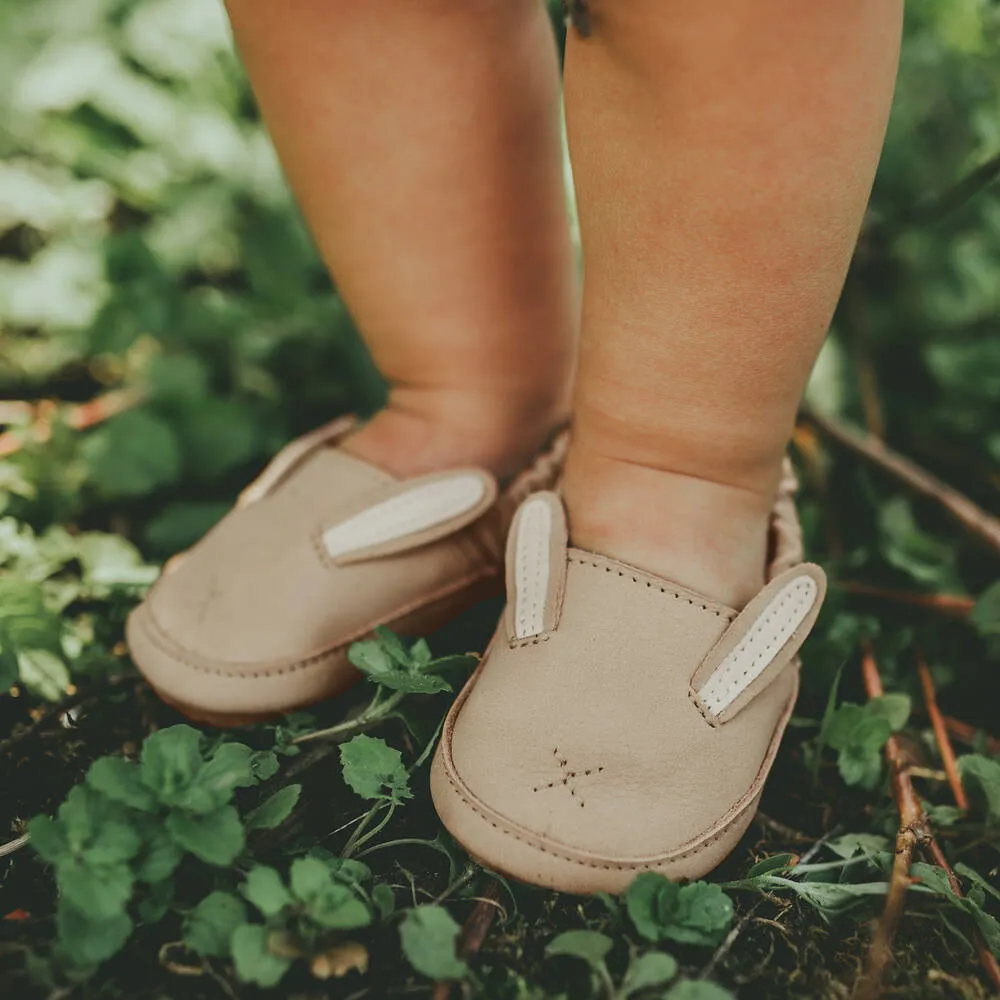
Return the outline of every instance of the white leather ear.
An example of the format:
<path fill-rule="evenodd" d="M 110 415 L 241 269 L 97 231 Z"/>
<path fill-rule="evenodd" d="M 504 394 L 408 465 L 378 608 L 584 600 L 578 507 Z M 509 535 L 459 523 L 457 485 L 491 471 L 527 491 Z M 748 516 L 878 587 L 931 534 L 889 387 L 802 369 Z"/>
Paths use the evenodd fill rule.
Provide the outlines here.
<path fill-rule="evenodd" d="M 516 642 L 534 638 L 554 629 L 557 623 L 565 579 L 566 548 L 567 538 L 565 516 L 561 502 L 555 494 L 547 491 L 534 494 L 521 505 L 512 523 L 507 552 L 508 618 L 509 639 Z"/>
<path fill-rule="evenodd" d="M 773 664 L 776 669 L 782 668 L 792 660 L 815 621 L 825 592 L 825 576 L 820 568 L 812 564 L 802 564 L 781 574 L 760 593 L 734 621 L 701 666 L 693 681 L 693 689 L 703 710 L 715 718 L 738 709 L 769 682 L 765 676 L 754 691 L 749 691 Z"/>
<path fill-rule="evenodd" d="M 325 529 L 322 533 L 322 542 L 327 552 L 336 562 L 347 563 L 397 552 L 423 545 L 456 531 L 483 514 L 496 499 L 496 486 L 491 477 L 479 470 L 470 469 L 404 481 L 393 486 L 391 495 Z"/>

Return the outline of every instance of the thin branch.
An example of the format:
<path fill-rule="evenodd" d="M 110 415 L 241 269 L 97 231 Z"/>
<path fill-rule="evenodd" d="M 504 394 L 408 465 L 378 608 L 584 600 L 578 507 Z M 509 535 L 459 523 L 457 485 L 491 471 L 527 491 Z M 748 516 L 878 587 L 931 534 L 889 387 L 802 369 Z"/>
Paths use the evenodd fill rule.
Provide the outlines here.
<path fill-rule="evenodd" d="M 16 852 L 26 846 L 30 841 L 30 836 L 26 832 L 24 835 L 4 844 L 0 844 L 0 858 L 5 857 Z"/>
<path fill-rule="evenodd" d="M 917 224 L 937 221 L 964 205 L 1000 176 L 1000 153 L 977 167 L 948 190 L 916 205 L 901 221 L 910 224 Z"/>
<path fill-rule="evenodd" d="M 965 621 L 975 605 L 975 598 L 954 594 L 927 594 L 918 592 L 884 588 L 859 581 L 845 580 L 834 581 L 833 586 L 852 594 L 872 597 L 896 603 L 904 604 L 941 613 L 943 615 Z"/>
<path fill-rule="evenodd" d="M 991 548 L 1000 555 L 1000 520 L 981 508 L 967 497 L 909 459 L 892 450 L 876 437 L 809 410 L 802 410 L 802 416 L 826 436 L 892 476 L 919 494 L 938 503 L 956 522 Z"/>
<path fill-rule="evenodd" d="M 916 650 L 918 672 L 928 713 L 933 729 L 942 761 L 957 807 L 964 812 L 968 810 L 968 800 L 959 774 L 955 755 L 944 719 L 937 702 L 935 687 L 932 676 L 919 645 Z"/>
<path fill-rule="evenodd" d="M 5 458 L 21 450 L 30 439 L 40 444 L 48 441 L 51 436 L 53 426 L 59 417 L 71 428 L 77 430 L 88 429 L 135 406 L 143 400 L 143 394 L 135 390 L 122 389 L 110 392 L 85 403 L 61 406 L 50 399 L 34 405 L 27 404 L 28 410 L 20 410 L 22 415 L 26 412 L 31 414 L 32 421 L 26 429 L 6 431 L 0 435 L 0 458 Z"/>
<path fill-rule="evenodd" d="M 476 903 L 464 925 L 458 939 L 457 952 L 463 959 L 470 959 L 478 953 L 487 936 L 496 915 L 500 908 L 500 887 L 498 882 L 493 881 Z M 438 981 L 432 994 L 432 1000 L 449 1000 L 454 983 Z"/>
<path fill-rule="evenodd" d="M 907 762 L 899 740 L 893 734 L 886 743 L 885 754 L 890 770 L 890 781 L 900 818 L 892 876 L 883 913 L 869 948 L 864 971 L 855 984 L 851 1000 L 873 1000 L 880 995 L 882 978 L 892 958 L 891 944 L 905 903 L 906 893 L 912 881 L 909 872 L 915 848 L 919 846 L 946 875 L 953 891 L 959 899 L 964 895 L 959 881 L 933 834 L 930 822 L 913 786 Z M 862 672 L 866 693 L 869 699 L 882 696 L 884 689 L 870 642 L 863 646 Z M 974 927 L 972 935 L 983 968 L 996 990 L 1000 993 L 1000 966 L 979 931 Z"/>
<path fill-rule="evenodd" d="M 982 739 L 989 754 L 1000 755 L 1000 739 L 989 735 L 966 722 L 950 716 L 944 716 L 944 722 L 951 736 L 963 743 L 974 747 Z"/>
<path fill-rule="evenodd" d="M 898 739 L 894 734 L 886 743 L 885 755 L 890 771 L 891 787 L 900 817 L 893 867 L 883 912 L 867 952 L 864 970 L 856 982 L 852 994 L 853 1000 L 873 1000 L 881 994 L 881 984 L 892 957 L 892 942 L 905 905 L 906 894 L 913 881 L 909 873 L 917 843 L 930 837 L 929 823 L 912 783 Z M 865 690 L 869 700 L 883 695 L 884 689 L 871 645 L 865 642 L 862 657 L 862 672 Z"/>

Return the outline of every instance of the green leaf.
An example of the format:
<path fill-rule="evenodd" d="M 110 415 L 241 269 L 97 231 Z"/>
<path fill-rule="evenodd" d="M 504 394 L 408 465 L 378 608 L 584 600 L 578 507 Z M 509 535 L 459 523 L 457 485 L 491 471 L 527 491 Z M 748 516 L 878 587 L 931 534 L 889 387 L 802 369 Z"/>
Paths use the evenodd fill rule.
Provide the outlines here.
<path fill-rule="evenodd" d="M 70 682 L 69 672 L 63 658 L 46 649 L 23 649 L 16 653 L 20 677 L 26 686 L 48 700 L 56 701 L 63 697 Z"/>
<path fill-rule="evenodd" d="M 636 958 L 631 962 L 622 985 L 624 997 L 645 989 L 667 983 L 677 975 L 679 965 L 672 955 L 661 952 L 649 952 Z"/>
<path fill-rule="evenodd" d="M 911 711 L 911 700 L 909 696 L 901 693 L 889 693 L 872 699 L 868 704 L 869 713 L 883 717 L 888 721 L 893 733 L 903 729 L 909 718 Z"/>
<path fill-rule="evenodd" d="M 27 823 L 27 833 L 29 834 L 31 847 L 46 861 L 53 864 L 58 864 L 70 857 L 71 848 L 68 843 L 63 825 L 44 815 L 37 815 Z"/>
<path fill-rule="evenodd" d="M 845 783 L 850 786 L 858 786 L 868 789 L 873 789 L 878 785 L 882 772 L 882 757 L 879 751 L 862 746 L 858 747 L 850 746 L 845 748 L 839 753 L 837 762 L 839 772 Z"/>
<path fill-rule="evenodd" d="M 991 824 L 1000 822 L 1000 761 L 978 754 L 962 755 L 958 760 L 958 765 L 963 784 L 970 792 L 978 793 L 985 804 L 987 822 Z"/>
<path fill-rule="evenodd" d="M 291 964 L 292 959 L 272 953 L 268 947 L 268 931 L 264 926 L 252 924 L 243 924 L 233 931 L 230 943 L 230 950 L 237 976 L 241 981 L 255 984 L 264 988 L 274 987 L 280 981 Z"/>
<path fill-rule="evenodd" d="M 131 935 L 133 927 L 132 921 L 127 913 L 119 912 L 107 919 L 99 919 L 92 910 L 81 911 L 62 900 L 57 913 L 57 926 L 60 952 L 75 966 L 82 969 L 92 969 L 121 950 Z"/>
<path fill-rule="evenodd" d="M 165 820 L 166 828 L 177 844 L 207 863 L 220 866 L 229 866 L 243 850 L 245 841 L 243 827 L 236 809 L 231 805 L 225 805 L 208 814 L 196 815 L 177 810 L 171 812 Z"/>
<path fill-rule="evenodd" d="M 371 897 L 380 917 L 383 921 L 387 920 L 393 912 L 395 908 L 395 902 L 394 893 L 392 887 L 383 883 L 374 886 L 371 891 Z"/>
<path fill-rule="evenodd" d="M 202 735 L 189 725 L 177 725 L 156 731 L 145 739 L 140 757 L 143 783 L 165 802 L 172 802 L 179 793 L 186 790 L 203 765 L 201 750 Z"/>
<path fill-rule="evenodd" d="M 126 822 L 107 820 L 95 831 L 88 845 L 82 850 L 82 859 L 87 865 L 100 866 L 129 861 L 137 855 L 142 845 L 140 836 L 134 827 Z"/>
<path fill-rule="evenodd" d="M 89 467 L 92 479 L 99 490 L 110 498 L 142 496 L 177 480 L 181 471 L 181 456 L 179 444 L 169 424 L 145 409 L 135 409 L 118 415 L 87 436 L 81 448 L 81 454 Z"/>
<path fill-rule="evenodd" d="M 320 859 L 314 857 L 298 858 L 291 864 L 289 880 L 292 893 L 297 899 L 303 902 L 308 902 L 321 894 L 333 884 L 333 875 L 329 867 Z"/>
<path fill-rule="evenodd" d="M 197 785 L 201 788 L 211 791 L 220 804 L 230 801 L 236 789 L 256 784 L 257 778 L 253 771 L 252 760 L 254 753 L 248 746 L 238 743 L 224 743 L 216 749 L 207 763 L 202 767 L 197 776 Z"/>
<path fill-rule="evenodd" d="M 133 862 L 133 871 L 137 880 L 146 883 L 158 883 L 170 878 L 183 857 L 183 849 L 175 842 L 158 818 L 143 824 L 143 834 L 144 848 L 137 862 Z"/>
<path fill-rule="evenodd" d="M 390 689 L 411 693 L 429 694 L 451 690 L 451 685 L 441 677 L 426 671 L 431 662 L 422 649 L 419 660 L 412 659 L 396 635 L 385 628 L 377 630 L 375 639 L 356 642 L 349 649 L 348 655 L 349 661 L 374 682 Z"/>
<path fill-rule="evenodd" d="M 718 985 L 707 981 L 695 980 L 679 982 L 664 994 L 663 1000 L 735 1000 L 735 995 Z"/>
<path fill-rule="evenodd" d="M 433 980 L 455 980 L 463 978 L 468 973 L 468 967 L 464 961 L 457 957 L 456 946 L 460 928 L 445 908 L 435 905 L 426 905 L 407 911 L 400 926 L 400 938 L 403 952 L 414 969 Z"/>
<path fill-rule="evenodd" d="M 190 401 L 177 412 L 175 427 L 181 444 L 185 470 L 196 479 L 215 479 L 251 459 L 259 449 L 260 439 L 254 412 L 241 401 L 216 397 L 208 397 Z"/>
<path fill-rule="evenodd" d="M 594 968 L 601 966 L 614 944 L 611 938 L 599 932 L 588 930 L 570 930 L 560 934 L 546 945 L 545 956 L 569 956 L 583 960 Z"/>
<path fill-rule="evenodd" d="M 708 945 L 716 944 L 723 938 L 733 919 L 732 903 L 721 887 L 713 883 L 695 882 L 680 887 L 657 872 L 641 873 L 632 883 L 625 894 L 626 909 L 638 932 L 651 941 L 670 939 L 684 943 Z"/>
<path fill-rule="evenodd" d="M 997 581 L 981 594 L 969 616 L 969 620 L 981 636 L 1000 635 L 1000 581 Z"/>
<path fill-rule="evenodd" d="M 248 814 L 244 824 L 247 831 L 258 829 L 272 829 L 281 825 L 291 813 L 299 799 L 302 788 L 301 784 L 292 784 L 281 789 Z"/>
<path fill-rule="evenodd" d="M 626 909 L 633 924 L 640 935 L 651 941 L 661 940 L 661 924 L 663 917 L 669 915 L 676 902 L 676 895 L 680 888 L 656 872 L 644 872 L 637 876 L 629 886 L 625 894 Z"/>
<path fill-rule="evenodd" d="M 286 907 L 293 903 L 293 899 L 286 887 L 279 873 L 271 867 L 256 864 L 248 873 L 241 891 L 248 901 L 259 910 L 264 917 L 268 919 L 277 915 Z"/>
<path fill-rule="evenodd" d="M 897 496 L 883 503 L 879 511 L 879 526 L 882 553 L 890 564 L 905 572 L 915 580 L 923 584 L 934 585 L 949 591 L 957 588 L 955 569 L 955 551 L 950 543 L 922 531 L 913 516 L 909 502 L 905 497 Z"/>
<path fill-rule="evenodd" d="M 753 878 L 757 876 L 783 870 L 794 864 L 796 856 L 790 853 L 781 853 L 764 858 L 752 865 L 746 874 L 746 878 Z"/>
<path fill-rule="evenodd" d="M 725 935 L 732 923 L 734 912 L 731 900 L 717 884 L 698 881 L 682 886 L 677 897 L 677 905 L 670 922 L 663 927 L 664 937 L 683 943 L 710 945 L 718 944 Z"/>
<path fill-rule="evenodd" d="M 57 866 L 56 881 L 62 896 L 67 904 L 99 921 L 112 921 L 124 911 L 131 897 L 134 881 L 132 873 L 126 865 L 89 865 L 78 859 L 73 859 Z"/>
<path fill-rule="evenodd" d="M 340 747 L 340 755 L 345 783 L 364 799 L 389 799 L 395 803 L 412 797 L 406 772 L 399 751 L 390 747 L 381 739 L 360 734 Z"/>
<path fill-rule="evenodd" d="M 139 766 L 120 757 L 101 757 L 91 765 L 86 777 L 87 784 L 110 799 L 132 808 L 147 812 L 155 810 L 156 801 L 152 793 L 142 782 L 142 777 Z"/>
<path fill-rule="evenodd" d="M 246 906 L 240 898 L 228 892 L 214 891 L 204 898 L 185 918 L 183 932 L 185 944 L 199 955 L 206 957 L 227 957 L 230 953 L 230 941 L 234 931 L 247 921 Z"/>

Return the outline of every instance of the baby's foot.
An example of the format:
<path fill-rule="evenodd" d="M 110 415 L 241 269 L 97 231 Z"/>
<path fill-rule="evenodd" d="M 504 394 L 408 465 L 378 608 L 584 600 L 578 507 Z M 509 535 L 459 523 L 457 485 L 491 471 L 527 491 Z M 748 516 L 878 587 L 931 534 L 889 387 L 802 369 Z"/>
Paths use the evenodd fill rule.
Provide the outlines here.
<path fill-rule="evenodd" d="M 394 475 L 403 478 L 469 465 L 486 469 L 500 480 L 505 480 L 523 469 L 539 452 L 555 428 L 565 421 L 565 407 L 551 398 L 518 400 L 509 395 L 495 401 L 473 392 L 424 393 L 396 391 L 388 405 L 340 445 L 344 451 Z"/>
<path fill-rule="evenodd" d="M 573 545 L 611 557 L 665 577 L 734 608 L 742 608 L 763 586 L 767 553 L 768 523 L 774 499 L 774 489 L 758 493 L 748 489 L 637 464 L 589 451 L 574 441 L 567 459 L 564 487 Z"/>

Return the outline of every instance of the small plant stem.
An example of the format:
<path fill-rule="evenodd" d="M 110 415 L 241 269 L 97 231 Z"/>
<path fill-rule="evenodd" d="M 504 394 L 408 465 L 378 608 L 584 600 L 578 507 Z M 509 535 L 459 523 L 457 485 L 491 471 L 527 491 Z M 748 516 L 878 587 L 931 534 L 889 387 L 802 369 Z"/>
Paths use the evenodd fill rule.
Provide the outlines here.
<path fill-rule="evenodd" d="M 366 829 L 370 822 L 386 804 L 381 801 L 367 813 L 350 836 L 341 853 L 342 858 L 350 857 L 353 851 L 369 841 L 379 833 L 390 821 L 395 811 L 395 804 L 389 802 L 386 814 L 379 824 L 366 833 Z"/>
<path fill-rule="evenodd" d="M 869 596 L 892 602 L 910 605 L 937 612 L 949 617 L 966 620 L 975 605 L 975 599 L 963 595 L 947 594 L 928 594 L 884 588 L 858 581 L 835 581 L 834 586 L 848 593 L 865 596 Z"/>
<path fill-rule="evenodd" d="M 945 772 L 957 807 L 965 813 L 968 809 L 968 800 L 959 774 L 955 755 L 945 722 L 937 702 L 933 678 L 919 645 L 916 649 L 917 666 L 927 711 L 930 718 Z"/>
<path fill-rule="evenodd" d="M 471 882 L 481 869 L 475 863 L 469 863 L 460 875 L 456 878 L 433 900 L 434 904 L 439 904 L 449 897 L 454 892 Z"/>
<path fill-rule="evenodd" d="M 356 716 L 334 726 L 304 734 L 295 738 L 292 744 L 297 744 L 320 739 L 342 740 L 368 728 L 388 717 L 405 696 L 406 692 L 396 691 L 382 701 L 379 687 L 369 705 Z"/>
<path fill-rule="evenodd" d="M 891 475 L 917 493 L 938 503 L 956 522 L 991 548 L 996 554 L 1000 554 L 1000 520 L 988 513 L 963 494 L 948 485 L 910 459 L 892 450 L 873 434 L 864 432 L 806 409 L 801 415 L 828 438 Z"/>

